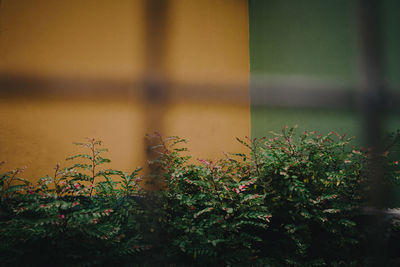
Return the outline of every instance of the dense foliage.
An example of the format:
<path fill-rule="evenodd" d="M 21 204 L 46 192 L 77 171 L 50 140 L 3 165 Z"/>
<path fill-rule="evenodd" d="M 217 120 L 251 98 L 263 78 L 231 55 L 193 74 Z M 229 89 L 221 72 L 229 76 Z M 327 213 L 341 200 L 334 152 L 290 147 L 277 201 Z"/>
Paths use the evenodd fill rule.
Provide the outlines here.
<path fill-rule="evenodd" d="M 368 185 L 369 161 L 378 159 L 385 165 L 384 182 L 390 189 L 399 185 L 400 171 L 395 151 L 399 142 L 399 133 L 388 139 L 391 149 L 376 157 L 370 150 L 353 148 L 350 139 L 332 132 L 324 136 L 309 131 L 295 138 L 293 129 L 286 129 L 269 139 L 237 140 L 250 149 L 248 154 L 232 153 L 217 161 L 203 160 L 193 161 L 184 147 L 185 140 L 177 137 L 162 138 L 158 133 L 150 137 L 158 142 L 153 151 L 160 156 L 150 162 L 151 174 L 143 180 L 163 182 L 162 190 L 148 191 L 141 189 L 140 168 L 128 173 L 102 167 L 111 160 L 103 157 L 105 150 L 100 141 L 92 139 L 77 144 L 89 152 L 68 157 L 75 164 L 64 168 L 57 164 L 53 176 L 41 177 L 35 185 L 19 177 L 23 168 L 0 174 L 0 266 L 37 266 L 80 266 L 119 264 L 123 266 L 279 266 L 362 266 L 368 262 L 368 235 L 369 227 L 365 227 L 365 221 L 375 217 L 366 213 L 366 198 L 370 189 Z M 383 221 L 388 264 L 395 266 L 400 263 L 396 253 L 400 245 L 400 220 L 395 216 Z M 386 205 L 392 208 L 400 206 L 392 201 Z"/>

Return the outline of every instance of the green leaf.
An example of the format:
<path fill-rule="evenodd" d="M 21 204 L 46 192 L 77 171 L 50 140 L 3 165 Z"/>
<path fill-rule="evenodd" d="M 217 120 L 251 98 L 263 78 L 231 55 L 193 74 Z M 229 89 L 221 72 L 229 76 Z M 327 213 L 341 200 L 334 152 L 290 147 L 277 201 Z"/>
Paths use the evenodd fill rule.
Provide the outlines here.
<path fill-rule="evenodd" d="M 10 193 L 20 191 L 26 188 L 26 185 L 12 185 L 8 187 L 5 191 L 6 193 Z"/>
<path fill-rule="evenodd" d="M 205 213 L 212 211 L 214 209 L 211 207 L 207 208 L 206 208 L 194 214 L 193 217 L 196 218 Z"/>
<path fill-rule="evenodd" d="M 106 170 L 101 170 L 96 173 L 95 176 L 95 177 L 102 176 L 104 177 L 108 175 L 118 175 L 122 176 L 124 175 L 122 171 L 110 169 L 104 169 Z"/>
<path fill-rule="evenodd" d="M 100 157 L 99 155 L 95 161 L 95 164 L 98 165 L 100 165 L 105 163 L 109 163 L 112 161 L 109 159 Z"/>
<path fill-rule="evenodd" d="M 91 181 L 92 179 L 92 177 L 88 175 L 81 173 L 73 173 L 75 174 L 70 174 L 69 177 L 73 178 L 72 181 Z"/>
<path fill-rule="evenodd" d="M 68 168 L 70 169 L 79 168 L 86 170 L 90 170 L 92 169 L 92 165 L 87 164 L 83 164 L 77 163 L 72 166 Z"/>
<path fill-rule="evenodd" d="M 89 155 L 85 154 L 76 154 L 78 155 L 74 155 L 66 158 L 66 160 L 71 160 L 77 158 L 81 158 L 86 159 L 93 160 L 93 157 Z"/>
<path fill-rule="evenodd" d="M 251 149 L 251 146 L 249 144 L 242 140 L 237 137 L 236 136 L 236 140 L 245 146 Z"/>
<path fill-rule="evenodd" d="M 338 209 L 326 209 L 322 211 L 325 213 L 338 213 L 341 211 Z"/>
<path fill-rule="evenodd" d="M 12 174 L 12 172 L 8 172 L 0 175 L 0 182 L 1 182 L 5 181 L 10 178 L 10 176 L 8 175 Z"/>

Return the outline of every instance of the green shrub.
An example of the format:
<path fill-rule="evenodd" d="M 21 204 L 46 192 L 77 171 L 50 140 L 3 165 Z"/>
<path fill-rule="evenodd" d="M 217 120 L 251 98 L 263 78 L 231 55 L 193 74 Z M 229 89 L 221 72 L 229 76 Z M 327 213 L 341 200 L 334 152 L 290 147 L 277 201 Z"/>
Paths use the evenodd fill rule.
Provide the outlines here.
<path fill-rule="evenodd" d="M 293 136 L 294 128 L 288 129 L 284 128 L 281 134 L 274 133 L 274 138 L 268 139 L 254 140 L 247 144 L 252 153 L 252 176 L 256 178 L 257 191 L 266 193 L 265 204 L 272 212 L 271 227 L 264 233 L 264 255 L 271 254 L 271 261 L 277 265 L 336 265 L 340 264 L 350 265 L 357 262 L 360 249 L 359 245 L 364 237 L 362 232 L 358 231 L 358 226 L 363 199 L 362 184 L 366 158 L 366 154 L 349 146 L 351 139 L 332 132 L 326 136 L 318 135 L 314 132 L 309 133 L 305 132 L 298 139 Z"/>
<path fill-rule="evenodd" d="M 238 161 L 230 157 L 216 162 L 200 160 L 201 164 L 191 164 L 187 162 L 190 157 L 180 155 L 180 152 L 185 152 L 186 148 L 178 148 L 174 146 L 186 141 L 177 137 L 170 137 L 164 140 L 160 137 L 160 145 L 156 148 L 160 155 L 159 159 L 152 163 L 164 179 L 164 189 L 160 193 L 162 219 L 168 242 L 164 257 L 170 260 L 174 263 L 179 262 L 184 265 L 204 265 L 209 264 L 221 266 L 234 264 L 247 265 L 255 263 L 257 259 L 258 249 L 263 240 L 258 236 L 259 232 L 268 227 L 271 215 L 264 203 L 265 194 L 260 194 L 244 189 L 256 181 L 249 174 L 249 165 L 245 162 Z"/>
<path fill-rule="evenodd" d="M 76 163 L 72 166 L 61 169 L 58 163 L 53 177 L 47 176 L 39 179 L 36 186 L 29 184 L 25 181 L 26 187 L 26 194 L 14 195 L 10 199 L 8 188 L 13 188 L 9 181 L 1 205 L 0 232 L 0 265 L 7 266 L 35 266 L 60 265 L 67 266 L 94 265 L 123 262 L 126 258 L 135 259 L 135 255 L 144 250 L 148 250 L 150 245 L 143 242 L 139 229 L 138 221 L 143 212 L 139 210 L 135 199 L 140 193 L 138 169 L 130 174 L 109 169 L 101 170 L 98 166 L 111 161 L 99 155 L 107 150 L 98 148 L 102 143 L 90 138 L 87 143 L 76 143 L 88 148 L 91 154 L 80 154 L 67 158 L 68 160 L 78 158 L 90 160 L 91 164 L 81 163 Z M 19 171 L 12 171 L 1 177 L 9 177 L 8 181 L 15 179 L 15 174 Z M 119 182 L 111 180 L 110 175 L 116 175 L 120 176 Z M 96 190 L 97 195 L 91 198 L 92 190 Z M 85 169 L 91 174 L 85 174 Z M 104 178 L 96 182 L 96 179 Z"/>
<path fill-rule="evenodd" d="M 25 168 L 19 168 L 21 169 L 12 170 L 5 173 L 0 174 L 0 196 L 1 200 L 8 198 L 13 197 L 26 190 L 28 185 L 29 185 L 29 181 L 26 180 L 17 176 L 19 174 L 23 172 Z M 1 162 L 0 163 L 0 168 L 6 163 L 3 161 Z"/>
<path fill-rule="evenodd" d="M 332 132 L 324 137 L 313 132 L 306 132 L 296 138 L 293 129 L 284 128 L 280 134 L 276 134 L 270 139 L 237 140 L 250 150 L 247 154 L 238 153 L 226 154 L 222 160 L 191 160 L 186 148 L 180 147 L 187 142 L 179 137 L 162 138 L 159 134 L 152 136 L 158 143 L 152 151 L 160 156 L 149 163 L 152 172 L 145 180 L 163 185 L 159 191 L 145 191 L 140 188 L 140 167 L 130 174 L 101 167 L 111 161 L 102 156 L 106 149 L 101 148 L 102 142 L 92 139 L 76 144 L 87 149 L 88 153 L 72 156 L 66 159 L 77 161 L 71 166 L 62 169 L 58 163 L 53 176 L 42 177 L 35 186 L 18 177 L 22 169 L 0 174 L 0 266 L 40 265 L 81 266 L 118 264 L 122 266 L 278 266 L 362 266 L 368 264 L 368 235 L 371 228 L 364 225 L 366 220 L 373 221 L 377 217 L 366 214 L 369 192 L 370 162 L 376 160 L 384 164 L 384 184 L 391 189 L 399 186 L 400 172 L 396 151 L 400 140 L 399 132 L 387 140 L 389 150 L 380 155 L 374 155 L 370 150 L 351 147 L 351 139 Z M 400 243 L 399 219 L 394 217 L 386 220 L 382 237 L 387 247 L 388 265 L 396 266 L 400 262 L 397 253 Z M 391 201 L 385 207 L 399 207 L 399 203 Z"/>

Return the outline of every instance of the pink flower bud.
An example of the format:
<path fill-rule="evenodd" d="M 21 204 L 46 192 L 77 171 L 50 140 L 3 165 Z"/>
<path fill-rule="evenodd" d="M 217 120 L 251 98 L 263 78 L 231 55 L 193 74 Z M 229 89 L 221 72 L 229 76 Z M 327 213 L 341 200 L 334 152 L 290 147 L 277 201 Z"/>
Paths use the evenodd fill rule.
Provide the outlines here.
<path fill-rule="evenodd" d="M 240 187 L 239 185 L 239 190 L 242 191 L 248 186 L 245 185 L 241 185 Z"/>
<path fill-rule="evenodd" d="M 60 168 L 60 164 L 58 163 L 57 163 L 55 168 L 54 169 L 54 170 L 58 170 Z"/>
<path fill-rule="evenodd" d="M 104 211 L 106 215 L 108 215 L 112 212 L 114 211 L 112 209 L 108 209 Z"/>

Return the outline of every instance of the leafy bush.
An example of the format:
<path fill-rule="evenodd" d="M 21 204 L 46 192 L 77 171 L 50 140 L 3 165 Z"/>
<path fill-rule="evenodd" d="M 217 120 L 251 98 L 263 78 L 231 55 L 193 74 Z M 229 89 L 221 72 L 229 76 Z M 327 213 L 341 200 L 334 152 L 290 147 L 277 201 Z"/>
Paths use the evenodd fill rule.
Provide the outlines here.
<path fill-rule="evenodd" d="M 1 199 L 13 197 L 19 193 L 20 192 L 25 190 L 27 185 L 30 183 L 26 180 L 17 176 L 19 174 L 23 172 L 25 168 L 21 168 L 15 170 L 9 171 L 0 175 L 0 195 Z M 0 168 L 6 163 L 3 161 L 1 162 L 0 163 Z"/>
<path fill-rule="evenodd" d="M 400 171 L 395 152 L 389 150 L 377 156 L 369 150 L 351 147 L 350 139 L 332 132 L 325 136 L 308 131 L 298 137 L 294 135 L 295 128 L 284 128 L 280 134 L 276 134 L 270 139 L 237 140 L 249 149 L 249 154 L 232 153 L 217 161 L 191 159 L 183 145 L 186 141 L 178 137 L 163 138 L 157 134 L 153 135 L 158 144 L 153 151 L 160 156 L 150 162 L 151 174 L 145 180 L 163 184 L 162 190 L 146 192 L 140 188 L 140 167 L 130 173 L 101 167 L 111 161 L 103 156 L 102 142 L 92 139 L 75 144 L 87 149 L 88 153 L 71 156 L 68 160 L 81 160 L 66 168 L 56 165 L 54 175 L 41 178 L 35 186 L 18 177 L 22 169 L 0 175 L 1 206 L 0 211 L 0 265 L 62 265 L 67 266 L 119 264 L 123 266 L 139 265 L 144 266 L 312 266 L 322 265 L 343 266 L 361 266 L 367 264 L 368 232 L 370 228 L 365 226 L 364 220 L 372 221 L 376 217 L 366 214 L 366 197 L 371 189 L 368 182 L 370 160 L 378 160 L 385 165 L 384 182 L 390 188 L 398 186 L 400 179 Z M 400 221 L 394 217 L 386 221 L 383 235 L 387 246 L 388 264 L 395 266 L 400 262 L 397 253 L 400 242 Z M 399 132 L 386 141 L 392 149 L 398 146 L 400 137 Z M 390 202 L 385 207 L 399 207 L 398 203 Z"/>
<path fill-rule="evenodd" d="M 0 256 L 2 265 L 28 266 L 59 265 L 89 265 L 122 262 L 127 257 L 135 260 L 135 254 L 149 248 L 149 244 L 145 244 L 141 237 L 137 222 L 142 213 L 138 208 L 135 199 L 140 193 L 138 169 L 130 174 L 109 169 L 101 170 L 98 166 L 111 161 L 100 156 L 105 149 L 97 148 L 102 143 L 90 138 L 87 143 L 75 143 L 88 148 L 91 154 L 81 154 L 69 157 L 68 160 L 78 158 L 90 160 L 91 164 L 81 163 L 76 163 L 72 166 L 61 169 L 58 163 L 53 177 L 47 176 L 39 179 L 37 185 L 26 184 L 26 194 L 14 195 L 10 198 L 9 192 L 16 192 L 16 186 L 12 187 L 11 181 L 19 171 L 9 172 L 3 175 L 3 179 L 8 178 L 7 187 L 3 192 L 1 206 L 0 229 Z M 119 175 L 120 181 L 111 180 L 110 175 Z M 98 194 L 94 197 L 90 197 L 94 189 Z M 100 177 L 104 179 L 95 183 L 95 179 Z M 86 169 L 91 175 L 84 173 Z M 85 186 L 88 181 L 89 185 Z"/>
<path fill-rule="evenodd" d="M 189 157 L 179 155 L 187 149 L 174 147 L 186 141 L 177 137 L 171 137 L 164 140 L 159 136 L 161 144 L 156 148 L 160 154 L 159 159 L 152 162 L 163 176 L 165 189 L 160 192 L 160 198 L 162 207 L 163 221 L 169 245 L 166 249 L 164 257 L 174 262 L 181 262 L 185 265 L 229 265 L 233 264 L 248 265 L 256 262 L 257 258 L 258 248 L 263 242 L 258 233 L 269 226 L 270 213 L 264 203 L 265 194 L 258 194 L 245 189 L 256 181 L 249 174 L 249 166 L 244 162 L 238 161 L 230 157 L 216 162 L 201 160 L 201 164 L 188 164 Z"/>
<path fill-rule="evenodd" d="M 237 140 L 249 148 L 250 154 L 229 154 L 225 159 L 215 162 L 201 160 L 201 164 L 187 164 L 189 157 L 179 154 L 187 150 L 173 146 L 186 141 L 177 137 L 159 141 L 158 151 L 160 158 L 152 163 L 157 172 L 163 174 L 166 191 L 161 191 L 165 224 L 172 243 L 169 254 L 163 257 L 170 259 L 172 255 L 180 259 L 185 259 L 187 265 L 217 263 L 221 265 L 231 264 L 246 265 L 256 264 L 277 266 L 286 265 L 356 265 L 365 264 L 367 260 L 366 253 L 368 246 L 368 230 L 365 226 L 365 220 L 374 220 L 374 216 L 366 216 L 366 198 L 369 194 L 368 175 L 370 171 L 368 163 L 372 160 L 381 160 L 385 167 L 384 183 L 392 187 L 398 186 L 400 180 L 398 162 L 389 156 L 388 151 L 372 159 L 374 155 L 371 150 L 354 148 L 351 144 L 352 139 L 332 132 L 325 136 L 319 135 L 314 132 L 306 132 L 297 138 L 294 135 L 295 128 L 284 128 L 281 134 L 273 133 L 274 137 L 270 139 Z M 392 243 L 400 240 L 395 238 L 393 221 L 388 220 L 386 236 L 391 236 Z M 399 140 L 399 133 L 389 138 L 392 149 Z"/>
<path fill-rule="evenodd" d="M 349 265 L 357 260 L 357 245 L 363 240 L 363 234 L 357 230 L 363 201 L 362 182 L 366 159 L 366 154 L 356 149 L 349 150 L 350 139 L 332 132 L 325 136 L 305 132 L 296 140 L 293 135 L 294 128 L 288 129 L 284 128 L 281 134 L 274 133 L 275 137 L 271 139 L 254 140 L 250 143 L 244 143 L 252 152 L 252 176 L 257 178 L 256 184 L 259 192 L 266 192 L 265 204 L 272 212 L 271 226 L 264 234 L 264 252 L 273 254 L 271 261 L 278 265 L 338 265 L 339 263 Z"/>

